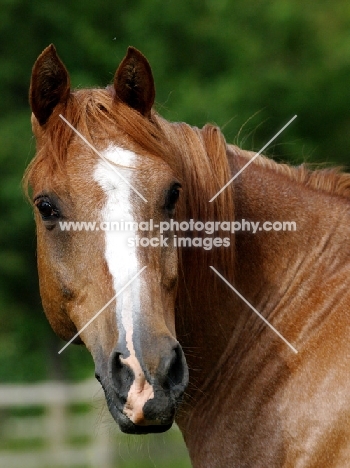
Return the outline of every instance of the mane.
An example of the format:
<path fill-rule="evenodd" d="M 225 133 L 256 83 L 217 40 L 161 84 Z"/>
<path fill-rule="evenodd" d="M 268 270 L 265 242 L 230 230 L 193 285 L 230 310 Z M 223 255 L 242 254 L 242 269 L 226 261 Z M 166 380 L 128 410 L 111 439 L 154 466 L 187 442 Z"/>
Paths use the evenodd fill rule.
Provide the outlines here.
<path fill-rule="evenodd" d="M 64 174 L 66 157 L 74 132 L 59 117 L 60 113 L 93 144 L 108 137 L 112 138 L 116 127 L 127 134 L 135 144 L 166 161 L 177 176 L 183 179 L 189 177 L 192 190 L 200 189 L 201 193 L 208 192 L 210 199 L 230 178 L 229 169 L 225 159 L 227 152 L 233 156 L 239 155 L 250 161 L 256 153 L 243 150 L 233 145 L 227 145 L 219 129 L 211 125 L 207 125 L 201 130 L 183 123 L 171 123 L 161 118 L 157 113 L 153 112 L 151 122 L 147 121 L 132 109 L 121 103 L 115 104 L 113 87 L 104 89 L 78 90 L 71 94 L 65 105 L 58 105 L 48 122 L 40 132 L 45 135 L 44 140 L 26 171 L 23 180 L 24 187 L 27 193 L 35 174 L 40 173 L 41 177 L 52 179 Z M 283 175 L 294 181 L 324 192 L 346 198 L 350 198 L 350 174 L 342 172 L 342 168 L 312 169 L 305 164 L 295 167 L 285 164 L 277 163 L 261 154 L 253 163 Z M 208 204 L 200 208 L 207 214 Z M 191 155 L 184 159 L 183 154 Z M 201 179 L 205 181 L 205 185 L 200 183 Z"/>
<path fill-rule="evenodd" d="M 260 156 L 254 160 L 253 164 L 263 167 L 285 176 L 291 180 L 302 184 L 315 190 L 324 192 L 345 198 L 350 198 L 350 174 L 343 172 L 343 167 L 335 167 L 323 169 L 311 169 L 310 166 L 304 163 L 296 167 L 288 164 L 277 163 L 273 160 L 262 155 L 258 155 Z M 240 155 L 249 161 L 257 154 L 253 152 L 243 150 L 231 144 L 228 151 L 234 155 Z"/>

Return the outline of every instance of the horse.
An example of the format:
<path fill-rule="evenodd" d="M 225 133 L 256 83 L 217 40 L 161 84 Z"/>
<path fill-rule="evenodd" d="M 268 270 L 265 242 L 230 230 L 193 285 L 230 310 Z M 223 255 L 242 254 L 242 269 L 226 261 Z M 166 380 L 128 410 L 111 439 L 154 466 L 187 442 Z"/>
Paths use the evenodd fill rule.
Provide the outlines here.
<path fill-rule="evenodd" d="M 193 467 L 272 467 L 341 467 L 350 466 L 350 383 L 348 374 L 350 349 L 350 176 L 335 168 L 309 170 L 304 164 L 295 168 L 228 144 L 219 128 L 209 124 L 200 129 L 184 123 L 170 123 L 154 110 L 155 88 L 151 68 L 145 56 L 131 46 L 117 69 L 112 84 L 103 89 L 71 90 L 69 74 L 52 44 L 43 51 L 33 66 L 30 89 L 32 125 L 38 149 L 24 176 L 25 187 L 34 207 L 37 235 L 37 255 L 40 292 L 44 311 L 54 331 L 65 341 L 85 345 L 93 357 L 96 377 L 103 388 L 109 410 L 122 431 L 133 435 L 167 431 L 175 420 L 184 436 Z M 97 229 L 62 229 L 79 221 Z M 283 222 L 294 222 L 296 229 L 280 229 Z M 128 221 L 134 228 L 128 232 L 120 227 Z"/>

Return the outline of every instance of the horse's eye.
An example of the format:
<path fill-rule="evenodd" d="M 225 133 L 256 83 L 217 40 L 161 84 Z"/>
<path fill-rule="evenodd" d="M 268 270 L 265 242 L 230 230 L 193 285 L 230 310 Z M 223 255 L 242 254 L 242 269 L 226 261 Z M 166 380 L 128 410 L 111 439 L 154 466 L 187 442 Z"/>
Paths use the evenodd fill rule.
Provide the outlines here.
<path fill-rule="evenodd" d="M 167 194 L 166 202 L 165 206 L 168 211 L 172 211 L 175 209 L 175 205 L 178 199 L 179 198 L 181 185 L 179 184 L 174 184 L 170 189 Z"/>
<path fill-rule="evenodd" d="M 59 217 L 59 213 L 57 209 L 49 200 L 45 199 L 39 199 L 35 201 L 35 204 L 39 211 L 44 221 L 45 220 L 52 220 L 53 218 L 57 218 Z"/>

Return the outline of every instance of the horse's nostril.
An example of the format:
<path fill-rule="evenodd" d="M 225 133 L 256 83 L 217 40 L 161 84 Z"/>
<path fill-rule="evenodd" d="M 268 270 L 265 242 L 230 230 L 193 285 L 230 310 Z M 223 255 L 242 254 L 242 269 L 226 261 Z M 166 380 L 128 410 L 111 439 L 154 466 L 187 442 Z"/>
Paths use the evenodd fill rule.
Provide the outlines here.
<path fill-rule="evenodd" d="M 183 352 L 179 344 L 173 350 L 173 354 L 170 363 L 167 375 L 167 378 L 169 383 L 169 387 L 176 391 L 176 387 L 180 386 L 179 391 L 182 392 L 187 384 L 188 376 L 187 367 L 183 353 Z"/>
<path fill-rule="evenodd" d="M 111 357 L 109 366 L 109 370 L 110 378 L 113 384 L 115 390 L 120 394 L 126 392 L 131 386 L 134 379 L 134 375 L 132 369 L 128 366 L 124 365 L 121 361 L 122 353 L 115 351 Z"/>

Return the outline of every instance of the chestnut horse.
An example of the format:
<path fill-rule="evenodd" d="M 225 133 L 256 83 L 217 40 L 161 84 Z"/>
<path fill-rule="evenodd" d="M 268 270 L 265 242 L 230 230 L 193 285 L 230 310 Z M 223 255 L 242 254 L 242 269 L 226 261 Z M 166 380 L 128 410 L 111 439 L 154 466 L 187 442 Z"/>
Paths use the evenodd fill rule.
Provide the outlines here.
<path fill-rule="evenodd" d="M 219 129 L 208 124 L 201 130 L 182 123 L 169 123 L 153 110 L 155 92 L 151 68 L 143 55 L 131 47 L 115 73 L 113 84 L 105 89 L 71 90 L 68 72 L 51 45 L 43 51 L 34 65 L 30 91 L 33 131 L 37 141 L 37 154 L 24 175 L 36 210 L 39 280 L 43 306 L 51 326 L 62 339 L 85 344 L 94 359 L 96 376 L 103 387 L 111 414 L 124 432 L 138 434 L 167 431 L 175 419 L 182 432 L 194 467 L 292 467 L 350 467 L 350 329 L 350 177 L 335 170 L 310 171 L 303 166 L 293 168 L 262 157 L 227 144 Z M 252 230 L 247 224 L 267 222 L 295 221 L 296 230 Z M 132 233 L 105 228 L 112 222 L 131 221 L 137 225 Z M 79 222 L 101 226 L 93 231 L 64 229 L 62 223 Z M 250 161 L 250 165 L 212 201 L 217 192 Z M 261 318 L 269 322 L 298 352 L 294 352 Z M 164 232 L 164 226 L 182 222 L 183 232 L 175 227 Z M 239 221 L 242 230 L 227 229 Z M 186 246 L 179 247 L 179 238 L 184 237 Z"/>

